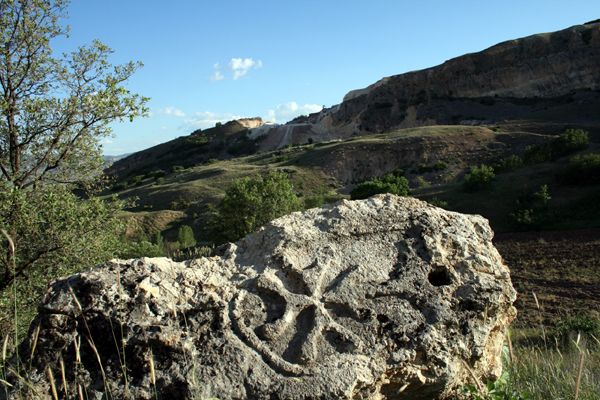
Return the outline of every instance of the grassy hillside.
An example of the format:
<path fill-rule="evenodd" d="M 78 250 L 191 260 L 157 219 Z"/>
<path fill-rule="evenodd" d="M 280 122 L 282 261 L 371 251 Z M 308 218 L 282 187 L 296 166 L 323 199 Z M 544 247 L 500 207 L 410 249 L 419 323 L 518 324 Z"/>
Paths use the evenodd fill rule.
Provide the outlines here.
<path fill-rule="evenodd" d="M 544 229 L 559 229 L 598 226 L 600 222 L 595 204 L 599 193 L 596 186 L 570 186 L 559 183 L 555 177 L 566 167 L 569 157 L 564 157 L 551 161 L 521 166 L 515 170 L 498 175 L 489 189 L 475 192 L 464 192 L 462 185 L 463 177 L 470 167 L 484 163 L 492 165 L 513 154 L 523 154 L 529 146 L 539 146 L 551 140 L 554 136 L 520 131 L 509 132 L 497 127 L 437 126 L 392 131 L 385 134 L 353 137 L 347 140 L 304 145 L 224 160 L 214 160 L 185 167 L 180 166 L 168 171 L 151 168 L 137 170 L 137 175 L 115 182 L 116 193 L 123 198 L 137 198 L 137 206 L 129 211 L 136 213 L 142 211 L 159 216 L 162 222 L 155 227 L 164 231 L 165 210 L 177 211 L 172 220 L 184 221 L 204 227 L 212 206 L 216 205 L 233 179 L 259 174 L 271 169 L 278 169 L 288 173 L 299 196 L 313 206 L 321 200 L 331 200 L 346 196 L 357 183 L 394 171 L 403 170 L 410 182 L 414 195 L 427 200 L 434 200 L 452 210 L 481 214 L 490 219 L 494 228 L 500 232 L 514 229 L 507 217 L 513 210 L 519 197 L 547 183 L 552 198 L 550 204 L 553 216 Z M 593 142 L 586 152 L 595 150 L 599 144 Z"/>

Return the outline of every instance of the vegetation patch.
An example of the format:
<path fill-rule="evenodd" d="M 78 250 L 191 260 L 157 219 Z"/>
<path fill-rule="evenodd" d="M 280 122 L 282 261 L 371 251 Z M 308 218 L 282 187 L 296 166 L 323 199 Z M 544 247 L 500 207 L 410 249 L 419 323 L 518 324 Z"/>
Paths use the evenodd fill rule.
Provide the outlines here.
<path fill-rule="evenodd" d="M 380 193 L 389 193 L 401 196 L 408 196 L 410 192 L 408 180 L 403 175 L 391 173 L 386 175 L 381 178 L 375 178 L 358 184 L 351 192 L 351 199 L 364 199 Z"/>

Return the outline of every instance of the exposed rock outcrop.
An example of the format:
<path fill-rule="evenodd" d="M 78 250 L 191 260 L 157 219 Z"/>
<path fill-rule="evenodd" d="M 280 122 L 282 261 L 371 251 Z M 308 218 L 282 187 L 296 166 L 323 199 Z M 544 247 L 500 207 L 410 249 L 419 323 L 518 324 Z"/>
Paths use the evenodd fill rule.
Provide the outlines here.
<path fill-rule="evenodd" d="M 534 35 L 501 43 L 480 52 L 461 56 L 434 67 L 384 78 L 365 89 L 355 90 L 347 94 L 341 104 L 333 108 L 330 113 L 321 113 L 324 117 L 317 124 L 325 125 L 332 129 L 379 132 L 395 127 L 409 127 L 423 125 L 454 123 L 471 119 L 487 122 L 509 119 L 532 118 L 531 113 L 544 120 L 576 118 L 584 116 L 582 112 L 575 109 L 575 116 L 565 110 L 542 113 L 550 108 L 564 108 L 578 100 L 572 96 L 578 92 L 600 92 L 600 23 L 596 22 L 571 27 L 560 31 Z M 599 94 L 595 93 L 594 98 L 597 104 Z"/>
<path fill-rule="evenodd" d="M 194 393 L 226 399 L 428 399 L 448 397 L 453 389 L 472 378 L 494 377 L 501 371 L 500 356 L 505 329 L 515 316 L 514 294 L 508 270 L 492 243 L 492 232 L 485 218 L 449 212 L 411 198 L 381 195 L 362 201 L 348 201 L 279 218 L 235 244 L 228 245 L 220 256 L 177 263 L 164 258 L 117 261 L 52 283 L 20 354 L 30 354 L 36 345 L 28 380 L 43 393 L 49 393 L 47 366 L 53 371 L 58 392 L 62 391 L 60 360 L 64 361 L 69 393 L 77 393 L 77 384 L 93 399 L 108 391 L 116 398 L 154 399 L 190 398 Z"/>

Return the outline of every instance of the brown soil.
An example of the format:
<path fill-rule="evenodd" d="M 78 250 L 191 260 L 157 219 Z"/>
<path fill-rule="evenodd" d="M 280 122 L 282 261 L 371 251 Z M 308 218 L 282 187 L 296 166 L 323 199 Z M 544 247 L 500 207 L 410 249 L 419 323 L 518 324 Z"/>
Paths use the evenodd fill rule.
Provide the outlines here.
<path fill-rule="evenodd" d="M 553 326 L 559 319 L 583 313 L 600 313 L 600 229 L 566 231 L 514 233 L 499 234 L 495 240 L 496 246 L 510 268 L 513 283 L 519 294 L 516 306 L 519 312 L 516 324 L 520 326 L 535 326 L 542 323 L 546 326 Z M 540 309 L 538 309 L 533 293 L 537 296 Z"/>

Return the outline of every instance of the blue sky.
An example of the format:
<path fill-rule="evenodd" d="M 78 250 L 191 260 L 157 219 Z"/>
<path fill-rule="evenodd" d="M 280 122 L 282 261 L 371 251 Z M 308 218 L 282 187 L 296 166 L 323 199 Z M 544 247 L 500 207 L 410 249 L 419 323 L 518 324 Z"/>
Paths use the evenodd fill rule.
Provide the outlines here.
<path fill-rule="evenodd" d="M 600 0 L 529 0 L 525 1 L 441 0 L 406 1 L 400 0 L 335 0 L 277 1 L 224 0 L 214 1 L 192 0 L 72 0 L 67 22 L 71 27 L 70 39 L 56 42 L 56 50 L 64 51 L 99 39 L 114 49 L 113 64 L 139 59 L 145 65 L 128 83 L 129 89 L 150 98 L 151 116 L 128 123 L 113 124 L 114 137 L 104 141 L 104 153 L 114 155 L 136 151 L 236 117 L 258 116 L 279 122 L 338 103 L 348 91 L 368 85 L 383 77 L 436 65 L 456 56 L 481 50 L 499 42 L 541 32 L 549 32 L 600 18 Z"/>

